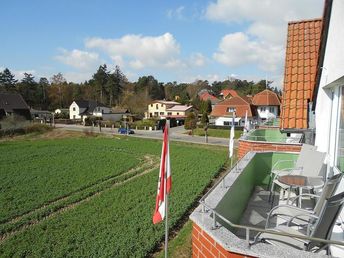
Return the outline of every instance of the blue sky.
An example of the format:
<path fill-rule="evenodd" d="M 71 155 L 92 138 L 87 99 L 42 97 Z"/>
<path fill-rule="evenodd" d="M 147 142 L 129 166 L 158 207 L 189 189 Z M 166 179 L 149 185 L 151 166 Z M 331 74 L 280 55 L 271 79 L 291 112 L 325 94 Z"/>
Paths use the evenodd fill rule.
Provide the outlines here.
<path fill-rule="evenodd" d="M 0 39 L 0 69 L 7 67 L 20 79 L 24 72 L 31 72 L 37 79 L 43 76 L 49 78 L 60 71 L 70 81 L 80 82 L 89 79 L 100 64 L 106 63 L 111 70 L 118 64 L 131 82 L 144 75 L 153 75 L 160 81 L 192 82 L 197 79 L 222 80 L 230 76 L 250 80 L 266 79 L 274 80 L 274 86 L 282 86 L 287 21 L 322 17 L 323 0 L 211 0 L 186 1 L 150 0 L 145 1 L 85 0 L 35 0 L 27 1 L 11 0 L 2 3 L 0 21 L 1 34 Z"/>

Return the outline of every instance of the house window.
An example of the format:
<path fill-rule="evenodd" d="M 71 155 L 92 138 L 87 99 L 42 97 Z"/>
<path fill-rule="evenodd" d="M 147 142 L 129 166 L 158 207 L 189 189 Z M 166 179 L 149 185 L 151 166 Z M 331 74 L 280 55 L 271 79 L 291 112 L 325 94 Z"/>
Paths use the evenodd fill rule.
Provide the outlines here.
<path fill-rule="evenodd" d="M 274 107 L 269 107 L 269 111 L 270 113 L 274 113 L 275 110 Z"/>
<path fill-rule="evenodd" d="M 73 107 L 73 111 L 76 111 L 76 109 L 77 108 Z"/>
<path fill-rule="evenodd" d="M 262 107 L 260 108 L 261 112 L 265 112 L 266 111 L 266 107 Z"/>
<path fill-rule="evenodd" d="M 151 113 L 150 112 L 149 117 L 153 117 L 153 114 Z"/>
<path fill-rule="evenodd" d="M 168 116 L 172 115 L 172 112 L 168 112 L 167 115 L 170 115 Z"/>
<path fill-rule="evenodd" d="M 156 104 L 156 109 L 158 109 L 158 104 Z"/>
<path fill-rule="evenodd" d="M 77 116 L 73 115 L 73 119 L 76 119 L 76 117 Z"/>
<path fill-rule="evenodd" d="M 165 105 L 161 104 L 161 108 L 162 107 Z"/>
<path fill-rule="evenodd" d="M 179 115 L 179 112 L 177 112 L 177 115 Z"/>
<path fill-rule="evenodd" d="M 339 110 L 337 126 L 338 126 L 337 131 L 338 134 L 337 139 L 336 158 L 336 164 L 339 169 L 343 172 L 344 172 L 344 87 L 342 87 L 340 91 L 340 108 Z"/>
<path fill-rule="evenodd" d="M 230 122 L 228 121 L 224 121 L 223 125 L 225 126 L 229 126 L 230 124 Z"/>
<path fill-rule="evenodd" d="M 236 112 L 236 108 L 232 107 L 228 107 L 227 110 L 227 112 Z"/>
<path fill-rule="evenodd" d="M 160 112 L 160 115 L 164 115 L 164 112 Z"/>
<path fill-rule="evenodd" d="M 149 105 L 152 107 L 153 107 L 153 104 Z"/>
<path fill-rule="evenodd" d="M 154 116 L 156 117 L 160 114 L 158 112 L 154 112 Z"/>

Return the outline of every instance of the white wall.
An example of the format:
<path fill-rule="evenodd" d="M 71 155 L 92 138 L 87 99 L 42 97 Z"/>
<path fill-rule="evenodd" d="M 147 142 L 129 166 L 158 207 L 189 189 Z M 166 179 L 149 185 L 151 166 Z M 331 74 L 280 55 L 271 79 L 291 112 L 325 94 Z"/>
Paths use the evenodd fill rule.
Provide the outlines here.
<path fill-rule="evenodd" d="M 81 119 L 81 116 L 79 115 L 80 111 L 79 113 L 79 107 L 75 102 L 74 100 L 73 102 L 70 106 L 69 109 L 70 119 Z M 76 110 L 73 110 L 74 109 Z"/>
<path fill-rule="evenodd" d="M 343 45 L 344 39 L 344 31 L 343 27 L 344 21 L 344 1 L 340 0 L 333 0 L 332 10 L 325 54 L 323 65 L 321 69 L 321 79 L 318 93 L 315 113 L 316 133 L 315 145 L 317 146 L 319 151 L 327 152 L 335 147 L 333 147 L 334 141 L 333 127 L 330 133 L 331 109 L 331 97 L 332 95 L 331 90 L 325 90 L 323 87 L 344 75 L 344 49 Z M 331 163 L 333 163 L 333 155 L 331 155 Z M 332 143 L 330 147 L 330 142 Z"/>
<path fill-rule="evenodd" d="M 260 106 L 257 108 L 258 116 L 259 118 L 263 119 L 276 118 L 277 116 L 278 107 L 276 106 Z M 271 113 L 270 111 L 270 107 L 271 108 L 273 109 Z M 265 111 L 264 109 L 265 107 Z"/>

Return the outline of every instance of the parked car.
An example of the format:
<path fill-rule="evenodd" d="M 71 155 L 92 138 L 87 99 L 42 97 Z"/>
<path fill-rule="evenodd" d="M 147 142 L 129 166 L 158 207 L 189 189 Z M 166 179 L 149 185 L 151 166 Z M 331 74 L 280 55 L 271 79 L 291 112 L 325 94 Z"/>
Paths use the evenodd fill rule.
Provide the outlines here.
<path fill-rule="evenodd" d="M 123 128 L 119 128 L 118 131 L 118 133 L 123 134 L 134 134 L 134 131 L 131 129 Z"/>

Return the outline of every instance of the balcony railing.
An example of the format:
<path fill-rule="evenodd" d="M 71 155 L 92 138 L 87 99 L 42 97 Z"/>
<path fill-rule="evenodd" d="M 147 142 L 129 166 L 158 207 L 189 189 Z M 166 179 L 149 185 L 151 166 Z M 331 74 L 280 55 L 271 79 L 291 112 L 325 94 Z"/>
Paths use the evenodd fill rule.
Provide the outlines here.
<path fill-rule="evenodd" d="M 270 152 L 249 152 L 230 169 L 200 200 L 200 205 L 190 217 L 197 224 L 208 223 L 204 228 L 209 229 L 214 232 L 221 227 L 227 229 L 239 239 L 243 239 L 246 244 L 247 249 L 244 253 L 252 247 L 252 233 L 268 233 L 276 235 L 285 236 L 328 244 L 329 245 L 335 245 L 344 246 L 344 242 L 296 235 L 282 232 L 278 232 L 258 226 L 241 223 L 241 219 L 247 207 L 253 191 L 255 187 L 266 187 L 269 183 L 271 168 L 277 164 L 281 167 L 274 167 L 277 169 L 281 169 L 293 166 L 298 155 L 294 153 Z M 237 241 L 229 237 L 220 239 L 219 242 L 228 241 L 228 245 L 235 245 Z M 239 231 L 244 232 L 244 236 L 240 237 L 236 234 Z M 278 160 L 288 160 L 284 162 L 277 163 Z M 240 245 L 236 249 L 236 251 L 241 248 Z"/>

